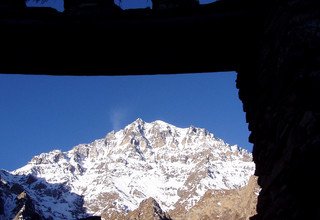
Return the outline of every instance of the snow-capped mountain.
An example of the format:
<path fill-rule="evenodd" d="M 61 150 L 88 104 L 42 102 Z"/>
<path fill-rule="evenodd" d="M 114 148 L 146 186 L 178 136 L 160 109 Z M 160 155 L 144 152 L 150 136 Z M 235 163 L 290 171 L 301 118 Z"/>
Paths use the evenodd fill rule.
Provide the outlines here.
<path fill-rule="evenodd" d="M 236 146 L 231 146 L 204 129 L 195 127 L 179 128 L 159 120 L 149 123 L 138 119 L 120 131 L 108 133 L 106 137 L 95 141 L 89 144 L 81 144 L 66 152 L 56 150 L 36 156 L 25 166 L 10 173 L 4 171 L 0 171 L 0 219 L 6 219 L 5 216 L 13 216 L 13 211 L 17 206 L 17 196 L 23 193 L 31 198 L 33 208 L 45 219 L 78 219 L 90 216 L 101 216 L 105 219 L 116 219 L 115 216 L 125 216 L 128 212 L 138 208 L 142 201 L 151 197 L 158 202 L 162 209 L 167 212 L 177 209 L 187 211 L 195 205 L 208 190 L 221 190 L 236 189 L 246 185 L 255 168 L 250 153 Z M 17 189 L 15 194 L 11 190 L 14 185 Z"/>

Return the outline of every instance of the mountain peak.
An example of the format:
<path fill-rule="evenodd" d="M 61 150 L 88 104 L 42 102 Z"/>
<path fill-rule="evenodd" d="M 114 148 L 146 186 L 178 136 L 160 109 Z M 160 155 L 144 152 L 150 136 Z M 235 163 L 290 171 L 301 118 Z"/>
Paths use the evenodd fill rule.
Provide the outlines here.
<path fill-rule="evenodd" d="M 140 125 L 144 124 L 146 122 L 140 118 L 137 118 L 133 123 Z"/>
<path fill-rule="evenodd" d="M 141 130 L 142 130 L 145 125 L 147 124 L 149 123 L 147 123 L 143 120 L 141 118 L 137 118 L 136 120 L 126 126 L 125 127 L 124 129 L 127 133 L 127 131 L 138 130 L 136 129 Z"/>
<path fill-rule="evenodd" d="M 249 177 L 254 173 L 254 165 L 251 154 L 229 145 L 204 129 L 191 126 L 187 128 L 180 128 L 160 120 L 148 123 L 139 118 L 118 132 L 110 132 L 105 138 L 96 140 L 91 143 L 78 145 L 66 153 L 58 150 L 36 156 L 25 166 L 12 172 L 17 177 L 9 179 L 7 175 L 1 173 L 2 182 L 14 182 L 15 178 L 22 183 L 25 190 L 35 201 L 35 206 L 46 218 L 61 219 L 75 219 L 92 215 L 110 216 L 116 213 L 126 214 L 136 209 L 145 200 L 140 208 L 150 207 L 165 219 L 165 213 L 178 208 L 184 213 L 195 205 L 208 190 L 222 190 L 238 188 L 247 184 Z M 31 173 L 37 180 L 29 181 L 24 177 Z M 69 214 L 73 212 L 77 214 L 73 217 Z M 36 201 L 41 197 L 41 204 Z M 84 207 L 83 211 L 78 207 Z"/>
<path fill-rule="evenodd" d="M 164 121 L 160 120 L 156 120 L 151 123 L 152 124 L 156 124 L 164 126 L 174 126 Z"/>
<path fill-rule="evenodd" d="M 139 126 L 143 126 L 142 127 L 146 125 L 152 126 L 157 125 L 163 127 L 174 126 L 164 121 L 160 120 L 156 120 L 151 122 L 147 122 L 140 118 L 137 118 L 137 119 L 125 127 Z"/>

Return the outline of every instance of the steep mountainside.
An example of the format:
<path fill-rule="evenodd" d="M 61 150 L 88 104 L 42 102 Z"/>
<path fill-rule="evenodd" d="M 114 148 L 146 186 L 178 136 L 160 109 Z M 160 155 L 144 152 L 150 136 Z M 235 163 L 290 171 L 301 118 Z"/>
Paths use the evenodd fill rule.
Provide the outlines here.
<path fill-rule="evenodd" d="M 9 195 L 0 197 L 0 216 L 14 215 L 18 193 L 24 193 L 25 198 L 30 198 L 34 212 L 46 219 L 77 219 L 89 216 L 101 216 L 105 219 L 146 219 L 133 217 L 141 214 L 141 209 L 152 211 L 163 219 L 170 218 L 166 213 L 170 213 L 177 218 L 184 215 L 196 205 L 211 191 L 219 190 L 227 191 L 233 189 L 239 189 L 246 185 L 255 168 L 250 153 L 235 146 L 230 146 L 204 129 L 194 127 L 184 128 L 179 128 L 161 121 L 155 121 L 150 124 L 138 119 L 118 132 L 110 132 L 105 138 L 97 140 L 89 144 L 81 144 L 66 152 L 56 150 L 36 156 L 25 166 L 10 173 L 1 170 L 0 176 L 2 183 L 0 187 L 0 193 Z M 17 193 L 11 192 L 14 184 L 19 185 L 20 189 Z"/>
<path fill-rule="evenodd" d="M 239 189 L 223 190 L 208 190 L 198 203 L 188 211 L 185 215 L 175 216 L 176 213 L 172 212 L 172 217 L 176 217 L 173 219 L 194 220 L 205 220 L 203 219 L 214 220 L 222 219 L 229 220 L 245 220 L 257 213 L 256 212 L 257 196 L 259 193 L 260 189 L 257 184 L 257 178 L 253 175 L 249 180 L 248 185 L 245 186 Z"/>

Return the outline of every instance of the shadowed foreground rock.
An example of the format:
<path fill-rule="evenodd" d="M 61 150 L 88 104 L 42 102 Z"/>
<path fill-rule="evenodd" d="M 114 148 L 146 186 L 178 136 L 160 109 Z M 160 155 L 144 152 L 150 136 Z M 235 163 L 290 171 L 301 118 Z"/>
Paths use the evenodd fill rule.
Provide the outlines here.
<path fill-rule="evenodd" d="M 40 220 L 42 219 L 40 215 L 37 212 L 34 205 L 32 200 L 28 194 L 24 191 L 17 196 L 16 201 L 16 206 L 13 212 L 15 215 L 13 219 L 16 220 L 25 219 Z"/>
<path fill-rule="evenodd" d="M 252 176 L 247 185 L 241 188 L 232 190 L 208 190 L 198 203 L 188 211 L 179 207 L 167 213 L 163 211 L 157 201 L 153 198 L 149 198 L 142 201 L 137 209 L 131 211 L 126 215 L 122 213 L 116 213 L 116 212 L 109 214 L 106 213 L 102 215 L 102 219 L 115 220 L 247 220 L 256 213 L 256 207 L 257 199 L 260 189 L 257 183 L 257 177 Z"/>
<path fill-rule="evenodd" d="M 247 220 L 256 213 L 257 196 L 260 190 L 260 188 L 257 183 L 257 177 L 252 176 L 249 181 L 247 186 L 243 187 L 239 189 L 229 190 L 211 190 L 207 191 L 200 201 L 186 213 L 169 212 L 173 220 Z"/>
<path fill-rule="evenodd" d="M 243 102 L 247 120 L 251 134 L 249 140 L 254 143 L 253 152 L 253 157 L 256 164 L 256 174 L 259 178 L 258 182 L 262 189 L 258 199 L 257 215 L 251 219 L 257 220 L 310 219 L 320 219 L 320 210 L 317 202 L 311 202 L 320 197 L 319 181 L 320 177 L 319 167 L 320 143 L 320 106 L 319 102 L 320 92 L 320 18 L 319 14 L 320 2 L 315 0 L 287 0 L 285 1 L 269 1 L 270 12 L 265 21 L 264 33 L 261 40 L 261 46 L 254 57 L 239 70 L 237 83 L 240 97 Z"/>
<path fill-rule="evenodd" d="M 170 216 L 167 213 L 163 212 L 160 206 L 155 199 L 151 198 L 148 198 L 140 203 L 139 208 L 131 212 L 130 211 L 126 217 L 126 220 L 171 220 Z"/>

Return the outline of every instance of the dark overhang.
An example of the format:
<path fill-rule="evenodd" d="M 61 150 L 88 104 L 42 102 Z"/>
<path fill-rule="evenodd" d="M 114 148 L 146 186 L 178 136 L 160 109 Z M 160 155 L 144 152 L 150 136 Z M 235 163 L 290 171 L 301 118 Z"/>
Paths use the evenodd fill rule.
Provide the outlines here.
<path fill-rule="evenodd" d="M 186 73 L 225 71 L 236 70 L 243 60 L 249 58 L 246 54 L 255 49 L 258 41 L 260 22 L 259 13 L 251 1 L 244 1 L 230 0 L 200 6 L 191 10 L 155 12 L 149 9 L 127 10 L 112 15 L 96 16 L 92 14 L 73 16 L 58 12 L 49 8 L 28 8 L 15 13 L 0 16 L 1 40 L 0 72 L 5 73 L 68 75 L 112 75 Z"/>

